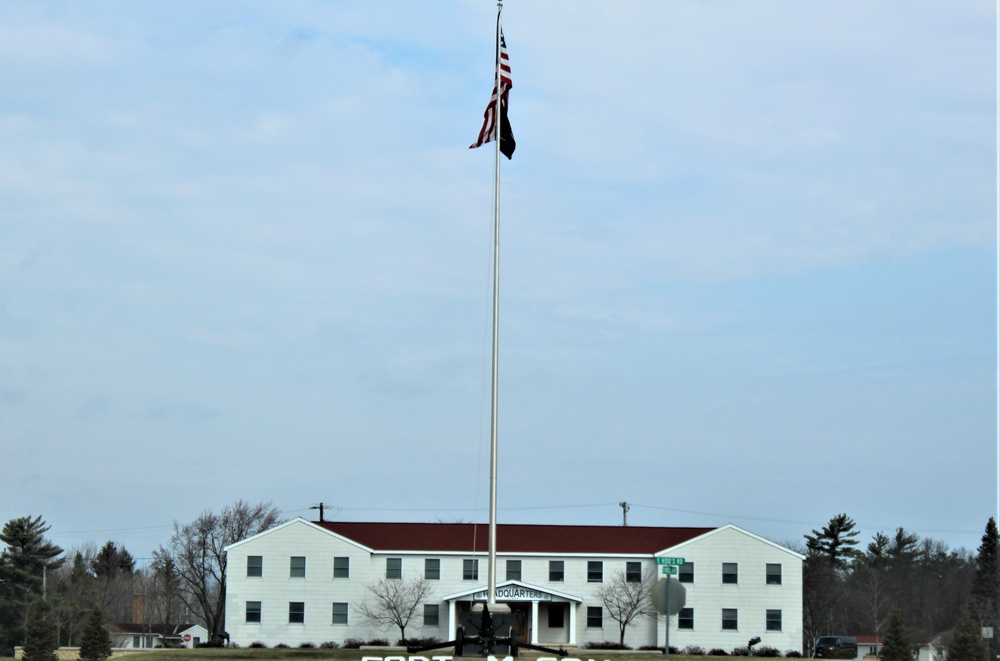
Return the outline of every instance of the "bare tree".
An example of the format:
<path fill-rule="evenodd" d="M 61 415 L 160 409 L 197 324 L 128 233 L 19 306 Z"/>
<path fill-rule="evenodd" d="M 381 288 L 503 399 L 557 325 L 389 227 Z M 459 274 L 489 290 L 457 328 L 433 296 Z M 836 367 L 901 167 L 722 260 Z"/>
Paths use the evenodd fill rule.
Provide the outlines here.
<path fill-rule="evenodd" d="M 620 635 L 619 642 L 623 647 L 626 630 L 634 621 L 641 618 L 654 617 L 656 614 L 651 601 L 651 591 L 656 579 L 654 572 L 646 570 L 638 581 L 630 581 L 626 572 L 620 571 L 615 572 L 610 581 L 604 584 L 595 594 L 602 602 L 609 616 L 618 623 Z"/>
<path fill-rule="evenodd" d="M 226 577 L 227 568 L 226 547 L 270 528 L 280 522 L 278 510 L 269 502 L 251 505 L 241 500 L 216 514 L 206 509 L 195 521 L 188 524 L 174 523 L 174 531 L 167 547 L 162 547 L 154 552 L 154 564 L 165 564 L 169 558 L 179 579 L 179 596 L 189 609 L 200 616 L 213 640 L 221 634 L 225 619 Z"/>
<path fill-rule="evenodd" d="M 371 623 L 379 627 L 395 626 L 399 628 L 401 639 L 405 641 L 405 629 L 420 606 L 431 591 L 431 584 L 423 578 L 416 578 L 409 580 L 383 578 L 376 583 L 367 587 L 374 597 L 374 603 L 364 602 L 358 607 L 362 615 Z"/>

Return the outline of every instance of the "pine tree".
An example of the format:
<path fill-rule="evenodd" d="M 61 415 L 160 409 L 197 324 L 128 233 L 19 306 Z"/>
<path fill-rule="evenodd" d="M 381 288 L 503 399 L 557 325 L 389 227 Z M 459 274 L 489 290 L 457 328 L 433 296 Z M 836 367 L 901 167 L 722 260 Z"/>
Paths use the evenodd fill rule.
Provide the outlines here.
<path fill-rule="evenodd" d="M 25 516 L 7 521 L 0 532 L 0 541 L 7 545 L 0 554 L 0 656 L 13 656 L 13 646 L 22 644 L 25 630 L 24 625 L 29 607 L 34 597 L 41 594 L 43 578 L 46 572 L 50 573 L 63 563 L 63 558 L 55 558 L 62 553 L 62 549 L 46 540 L 44 534 L 49 528 L 40 517 Z"/>
<path fill-rule="evenodd" d="M 112 641 L 108 630 L 105 625 L 103 613 L 99 607 L 94 607 L 89 612 L 82 636 L 79 657 L 81 661 L 103 661 L 111 655 Z"/>
<path fill-rule="evenodd" d="M 986 655 L 987 649 L 986 641 L 982 636 L 980 626 L 970 612 L 966 611 L 955 629 L 947 651 L 947 661 L 983 661 Z"/>
<path fill-rule="evenodd" d="M 881 661 L 913 661 L 913 647 L 906 624 L 899 609 L 895 609 L 891 616 L 881 653 Z"/>
<path fill-rule="evenodd" d="M 32 604 L 28 614 L 28 618 L 25 628 L 25 641 L 21 661 L 59 661 L 56 652 L 58 648 L 58 629 L 49 603 L 43 597 L 38 597 Z"/>
<path fill-rule="evenodd" d="M 972 586 L 971 603 L 973 612 L 982 627 L 993 627 L 995 636 L 990 643 L 991 659 L 1000 652 L 1000 641 L 996 636 L 1000 631 L 1000 538 L 996 521 L 991 517 L 988 522 L 976 557 L 976 574 Z"/>

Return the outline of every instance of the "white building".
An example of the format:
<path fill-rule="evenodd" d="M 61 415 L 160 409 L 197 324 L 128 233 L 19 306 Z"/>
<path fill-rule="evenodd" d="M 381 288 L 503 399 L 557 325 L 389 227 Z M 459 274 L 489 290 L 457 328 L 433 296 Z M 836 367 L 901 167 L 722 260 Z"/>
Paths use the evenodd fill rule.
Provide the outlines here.
<path fill-rule="evenodd" d="M 617 579 L 634 582 L 649 574 L 658 575 L 657 557 L 681 557 L 686 560 L 679 577 L 686 589 L 686 608 L 670 622 L 669 645 L 679 648 L 693 645 L 730 651 L 756 636 L 779 651 L 802 650 L 802 555 L 732 525 L 715 528 L 677 528 L 522 525 L 499 525 L 497 535 L 497 601 L 508 603 L 516 619 L 519 639 L 547 646 L 582 646 L 589 642 L 618 641 L 619 628 L 596 593 Z M 361 615 L 357 606 L 373 597 L 368 587 L 381 579 L 427 579 L 433 590 L 406 629 L 407 638 L 454 639 L 460 613 L 486 597 L 488 528 L 485 524 L 313 522 L 298 518 L 228 547 L 226 627 L 232 642 L 243 647 L 259 641 L 269 646 L 379 638 L 395 643 L 400 633 L 395 629 L 375 629 Z M 663 617 L 639 620 L 627 629 L 625 641 L 628 646 L 664 645 Z"/>

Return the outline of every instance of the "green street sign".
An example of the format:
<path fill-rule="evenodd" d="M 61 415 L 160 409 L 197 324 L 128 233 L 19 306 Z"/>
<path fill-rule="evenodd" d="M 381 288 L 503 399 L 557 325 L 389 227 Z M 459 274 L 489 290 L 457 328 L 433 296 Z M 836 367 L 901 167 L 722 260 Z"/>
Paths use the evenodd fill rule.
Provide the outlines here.
<path fill-rule="evenodd" d="M 663 575 L 678 575 L 678 567 L 670 565 L 662 565 L 661 568 Z"/>
<path fill-rule="evenodd" d="M 659 566 L 677 566 L 684 565 L 686 561 L 684 558 L 676 557 L 656 557 L 656 564 Z"/>

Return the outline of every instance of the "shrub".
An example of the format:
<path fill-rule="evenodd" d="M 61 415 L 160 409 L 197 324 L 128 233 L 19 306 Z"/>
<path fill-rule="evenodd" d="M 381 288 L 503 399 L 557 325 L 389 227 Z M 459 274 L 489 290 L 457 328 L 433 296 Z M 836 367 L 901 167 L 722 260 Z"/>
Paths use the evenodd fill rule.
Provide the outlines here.
<path fill-rule="evenodd" d="M 337 649 L 341 646 L 337 642 L 333 641 L 327 641 L 320 644 L 320 649 Z"/>
<path fill-rule="evenodd" d="M 706 653 L 705 649 L 699 646 L 695 645 L 690 645 L 684 649 L 681 654 L 692 656 L 704 656 Z"/>
<path fill-rule="evenodd" d="M 249 646 L 250 648 L 259 649 L 265 649 L 267 648 L 267 644 L 261 641 L 253 641 Z"/>
<path fill-rule="evenodd" d="M 389 643 L 387 639 L 378 638 L 372 639 L 367 642 L 366 645 L 371 646 L 389 646 Z"/>
<path fill-rule="evenodd" d="M 663 648 L 653 645 L 645 645 L 639 647 L 638 650 L 643 651 L 654 651 L 663 652 Z"/>
<path fill-rule="evenodd" d="M 586 643 L 585 648 L 587 649 L 610 650 L 627 650 L 632 648 L 614 641 L 593 641 Z"/>
<path fill-rule="evenodd" d="M 761 646 L 763 647 L 756 648 L 753 653 L 753 656 L 762 657 L 774 658 L 775 657 L 780 657 L 781 655 L 779 650 L 773 647 L 769 646 Z"/>
<path fill-rule="evenodd" d="M 714 648 L 708 651 L 708 656 L 729 656 L 728 652 L 719 648 Z"/>
<path fill-rule="evenodd" d="M 358 649 L 366 643 L 362 639 L 356 638 L 348 638 L 344 640 L 342 647 L 346 649 Z"/>
<path fill-rule="evenodd" d="M 199 648 L 221 648 L 225 647 L 225 642 L 221 639 L 215 639 L 201 642 L 196 646 Z"/>
<path fill-rule="evenodd" d="M 731 656 L 749 656 L 749 648 L 746 646 L 738 646 L 731 651 Z"/>
<path fill-rule="evenodd" d="M 310 642 L 304 642 L 299 645 L 299 649 L 313 649 L 317 646 L 314 643 Z"/>
<path fill-rule="evenodd" d="M 274 646 L 275 649 L 289 649 L 289 645 L 283 643 L 279 643 Z"/>
<path fill-rule="evenodd" d="M 440 644 L 442 642 L 439 638 L 431 636 L 432 637 L 414 638 L 399 641 L 397 645 L 403 646 L 424 647 Z"/>
<path fill-rule="evenodd" d="M 797 650 L 787 650 L 784 655 L 787 658 L 802 658 L 802 653 Z"/>

